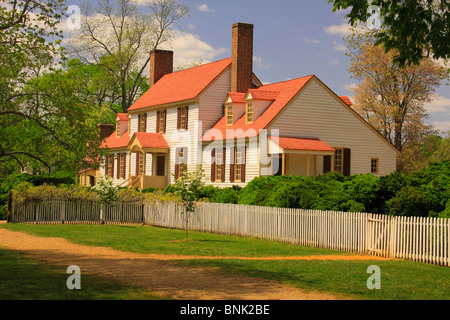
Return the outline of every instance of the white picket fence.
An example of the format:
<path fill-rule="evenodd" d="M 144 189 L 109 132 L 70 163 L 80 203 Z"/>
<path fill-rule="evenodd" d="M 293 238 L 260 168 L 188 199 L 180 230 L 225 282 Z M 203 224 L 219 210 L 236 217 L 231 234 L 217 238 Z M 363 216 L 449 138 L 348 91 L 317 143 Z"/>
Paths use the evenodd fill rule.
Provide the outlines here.
<path fill-rule="evenodd" d="M 189 230 L 257 238 L 306 246 L 351 252 L 366 253 L 383 257 L 389 257 L 445 266 L 450 266 L 450 219 L 414 217 L 396 217 L 373 214 L 262 207 L 230 204 L 206 203 L 198 203 L 196 211 L 189 216 Z M 121 203 L 106 206 L 94 201 L 47 200 L 39 202 L 31 202 L 14 207 L 10 218 L 10 222 L 35 223 L 111 223 L 115 224 L 138 223 L 167 228 L 184 229 L 186 214 L 179 214 L 185 210 L 177 204 L 168 202 L 149 205 L 141 202 Z"/>
<path fill-rule="evenodd" d="M 97 201 L 82 200 L 52 199 L 42 201 L 32 201 L 22 204 L 13 206 L 10 222 L 17 223 L 54 224 L 99 224 L 103 223 L 116 224 L 136 224 L 143 223 L 143 202 L 120 202 L 107 205 Z"/>
<path fill-rule="evenodd" d="M 195 212 L 189 216 L 189 229 L 196 231 L 252 237 L 307 246 L 352 252 L 367 253 L 378 256 L 404 259 L 445 266 L 450 266 L 449 242 L 450 238 L 450 219 L 409 217 L 397 217 L 360 213 L 260 207 L 241 205 L 209 203 L 199 203 Z M 185 214 L 179 214 L 185 209 L 173 203 L 159 203 L 153 206 L 144 206 L 144 224 L 162 227 L 178 229 L 185 229 Z"/>

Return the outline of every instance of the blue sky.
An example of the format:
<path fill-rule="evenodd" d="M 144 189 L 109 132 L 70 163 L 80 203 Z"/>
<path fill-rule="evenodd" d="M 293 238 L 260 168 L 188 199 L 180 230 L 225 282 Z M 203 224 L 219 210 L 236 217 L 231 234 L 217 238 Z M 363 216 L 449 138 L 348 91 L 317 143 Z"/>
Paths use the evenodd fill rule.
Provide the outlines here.
<path fill-rule="evenodd" d="M 356 82 L 348 71 L 351 59 L 345 55 L 345 43 L 342 39 L 347 35 L 348 27 L 344 12 L 332 12 L 332 5 L 324 0 L 187 0 L 183 2 L 190 6 L 192 16 L 181 21 L 180 26 L 183 32 L 180 32 L 170 48 L 174 50 L 175 65 L 183 65 L 200 59 L 204 62 L 219 60 L 231 56 L 231 37 L 232 23 L 241 22 L 254 24 L 254 72 L 262 82 L 272 83 L 314 74 L 338 95 L 353 95 L 349 88 Z M 438 96 L 435 101 L 426 107 L 432 116 L 427 122 L 444 131 L 450 130 L 450 86 L 443 84 L 437 91 Z M 67 4 L 78 4 L 81 2 L 68 0 Z"/>

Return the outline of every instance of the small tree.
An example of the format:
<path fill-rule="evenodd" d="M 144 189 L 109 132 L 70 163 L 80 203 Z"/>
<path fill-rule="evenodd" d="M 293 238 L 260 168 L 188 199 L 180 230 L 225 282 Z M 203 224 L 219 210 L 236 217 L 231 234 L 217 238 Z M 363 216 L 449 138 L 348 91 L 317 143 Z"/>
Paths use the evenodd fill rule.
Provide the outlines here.
<path fill-rule="evenodd" d="M 105 205 L 110 205 L 114 202 L 118 200 L 119 189 L 118 187 L 113 185 L 113 183 L 112 178 L 108 177 L 102 178 L 104 177 L 100 177 L 97 182 L 96 186 L 93 187 L 93 190 L 97 193 L 98 193 L 100 197 L 102 202 L 101 206 L 101 216 L 100 218 L 103 224 L 104 211 Z"/>
<path fill-rule="evenodd" d="M 173 186 L 176 194 L 180 196 L 183 205 L 185 209 L 185 212 L 181 212 L 181 214 L 185 214 L 186 232 L 186 240 L 188 239 L 189 219 L 189 214 L 195 211 L 196 200 L 198 201 L 200 194 L 202 188 L 204 184 L 203 179 L 204 175 L 203 173 L 203 169 L 200 168 L 195 171 L 190 172 L 184 171 L 182 175 L 176 180 Z"/>

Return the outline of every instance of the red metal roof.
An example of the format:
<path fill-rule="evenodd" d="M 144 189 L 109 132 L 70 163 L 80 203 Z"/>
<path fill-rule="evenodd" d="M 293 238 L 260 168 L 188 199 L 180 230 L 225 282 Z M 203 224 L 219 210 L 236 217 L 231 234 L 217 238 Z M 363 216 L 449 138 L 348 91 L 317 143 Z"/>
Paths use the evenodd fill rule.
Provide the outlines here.
<path fill-rule="evenodd" d="M 139 132 L 135 132 L 135 134 L 134 134 L 141 144 L 143 148 L 152 148 L 165 149 L 169 149 L 169 146 L 166 141 L 162 134 L 155 133 Z"/>
<path fill-rule="evenodd" d="M 316 138 L 300 138 L 278 137 L 273 137 L 269 136 L 269 139 L 278 144 L 282 149 L 287 150 L 311 151 L 325 151 L 334 152 L 334 149 L 324 142 Z"/>
<path fill-rule="evenodd" d="M 159 80 L 128 109 L 128 111 L 138 110 L 144 108 L 182 101 L 194 99 L 227 68 L 231 65 L 231 57 L 223 60 L 176 72 L 165 75 Z"/>
<path fill-rule="evenodd" d="M 206 131 L 201 140 L 204 141 L 210 141 L 230 139 L 236 138 L 251 137 L 259 135 L 261 129 L 265 129 L 271 122 L 282 110 L 314 76 L 312 75 L 296 79 L 262 86 L 257 89 L 252 89 L 254 94 L 258 95 L 258 91 L 266 92 L 277 93 L 276 97 L 272 104 L 252 123 L 246 123 L 246 119 L 245 114 L 231 126 L 226 126 L 225 117 L 223 117 L 210 129 Z M 227 135 L 227 131 L 233 134 L 229 138 Z"/>

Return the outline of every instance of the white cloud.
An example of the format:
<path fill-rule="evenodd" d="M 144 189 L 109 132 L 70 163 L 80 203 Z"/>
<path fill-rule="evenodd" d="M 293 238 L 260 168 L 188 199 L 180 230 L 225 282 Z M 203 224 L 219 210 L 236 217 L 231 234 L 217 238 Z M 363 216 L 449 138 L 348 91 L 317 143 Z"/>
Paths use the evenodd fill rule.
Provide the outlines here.
<path fill-rule="evenodd" d="M 209 8 L 207 4 L 203 3 L 205 4 L 197 5 L 197 9 L 202 12 L 208 12 L 212 13 L 216 11 L 214 10 Z"/>
<path fill-rule="evenodd" d="M 343 22 L 345 23 L 343 23 L 339 25 L 334 25 L 323 27 L 324 32 L 331 35 L 339 34 L 338 35 L 346 36 L 352 33 L 351 26 L 347 23 Z"/>
<path fill-rule="evenodd" d="M 433 122 L 433 126 L 437 129 L 443 132 L 447 132 L 450 131 L 450 120 L 448 121 L 437 121 Z"/>
<path fill-rule="evenodd" d="M 229 50 L 225 48 L 213 48 L 212 46 L 201 40 L 199 36 L 190 33 L 184 32 L 176 32 L 175 37 L 171 42 L 171 46 L 163 48 L 164 49 L 174 50 L 174 67 L 181 67 L 189 64 L 197 60 L 201 59 L 203 63 L 208 63 L 217 60 L 217 57 Z"/>
<path fill-rule="evenodd" d="M 431 113 L 436 113 L 441 112 L 448 113 L 450 116 L 450 99 L 441 96 L 437 96 L 435 100 L 429 104 L 425 106 L 428 112 Z"/>
<path fill-rule="evenodd" d="M 272 67 L 268 65 L 264 65 L 262 62 L 262 58 L 260 57 L 258 57 L 254 56 L 253 58 L 253 62 L 254 62 L 256 66 L 264 69 L 268 69 Z"/>
<path fill-rule="evenodd" d="M 189 29 L 191 30 L 195 29 L 195 26 L 193 24 L 189 23 L 188 26 Z"/>
<path fill-rule="evenodd" d="M 319 44 L 322 42 L 319 40 L 306 38 L 303 40 L 307 43 L 310 43 Z"/>
<path fill-rule="evenodd" d="M 333 59 L 329 61 L 328 64 L 330 66 L 337 65 L 339 64 L 339 60 L 337 59 Z"/>
<path fill-rule="evenodd" d="M 352 93 L 352 90 L 357 88 L 358 86 L 358 84 L 356 83 L 353 83 L 349 84 L 345 84 L 343 85 L 343 89 L 347 91 L 351 91 Z"/>
<path fill-rule="evenodd" d="M 347 47 L 345 45 L 338 43 L 335 41 L 334 42 L 334 50 L 337 51 L 343 52 L 347 51 Z"/>

